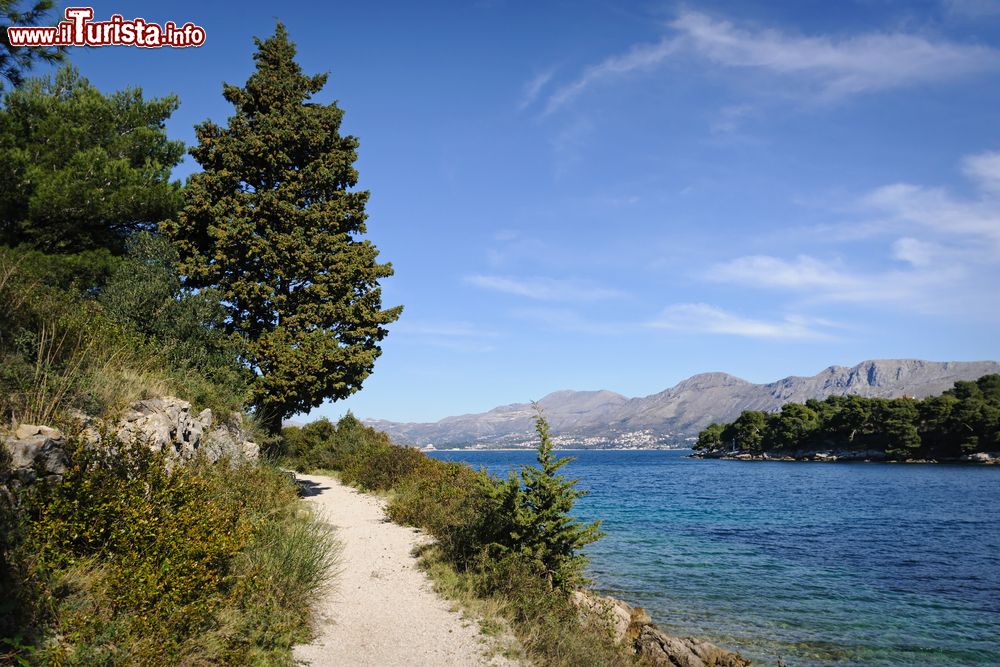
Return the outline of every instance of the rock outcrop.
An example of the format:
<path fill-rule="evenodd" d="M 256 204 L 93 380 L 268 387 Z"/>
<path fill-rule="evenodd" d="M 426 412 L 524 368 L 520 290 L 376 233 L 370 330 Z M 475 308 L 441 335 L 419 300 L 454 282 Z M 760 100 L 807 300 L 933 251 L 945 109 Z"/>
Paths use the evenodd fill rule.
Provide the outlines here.
<path fill-rule="evenodd" d="M 241 415 L 235 414 L 225 421 L 216 422 L 211 410 L 205 409 L 195 416 L 191 411 L 190 403 L 173 397 L 164 397 L 140 401 L 132 405 L 113 431 L 118 439 L 124 441 L 137 440 L 149 445 L 153 451 L 166 453 L 168 459 L 189 460 L 200 452 L 213 462 L 226 457 L 235 460 L 257 460 L 259 453 L 258 445 L 248 439 L 243 429 Z"/>
<path fill-rule="evenodd" d="M 249 440 L 243 428 L 241 415 L 235 414 L 223 421 L 216 421 L 208 408 L 196 415 L 192 414 L 190 404 L 173 396 L 140 401 L 130 406 L 122 418 L 109 424 L 82 414 L 76 415 L 81 436 L 91 444 L 100 444 L 104 432 L 121 441 L 145 444 L 153 451 L 164 453 L 170 465 L 189 460 L 200 454 L 213 462 L 226 458 L 235 461 L 255 461 L 259 455 L 259 445 Z M 68 462 L 65 433 L 57 429 L 42 425 L 22 424 L 1 443 L 8 461 L 0 469 L 0 487 L 9 483 L 30 484 L 40 477 L 55 481 L 64 473 Z"/>
<path fill-rule="evenodd" d="M 0 483 L 16 480 L 22 484 L 28 484 L 35 481 L 39 474 L 47 478 L 58 479 L 65 471 L 68 461 L 64 447 L 65 439 L 61 431 L 49 427 L 23 424 L 18 427 L 13 435 L 7 438 L 4 443 L 9 457 L 9 472 L 0 471 Z"/>
<path fill-rule="evenodd" d="M 642 608 L 629 605 L 623 601 L 609 596 L 600 596 L 588 591 L 575 591 L 573 595 L 573 602 L 589 620 L 605 625 L 611 633 L 615 642 L 629 648 L 647 664 L 657 667 L 748 667 L 752 661 L 737 654 L 705 641 L 689 637 L 679 637 L 667 634 L 657 627 Z"/>

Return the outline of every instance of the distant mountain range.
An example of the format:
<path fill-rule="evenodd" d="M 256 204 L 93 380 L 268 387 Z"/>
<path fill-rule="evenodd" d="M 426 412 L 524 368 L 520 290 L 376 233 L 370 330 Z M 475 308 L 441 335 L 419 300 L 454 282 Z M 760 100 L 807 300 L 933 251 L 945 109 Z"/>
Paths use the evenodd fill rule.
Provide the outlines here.
<path fill-rule="evenodd" d="M 756 384 L 719 372 L 695 375 L 662 392 L 645 397 L 629 398 L 610 391 L 556 391 L 537 401 L 551 425 L 557 446 L 605 448 L 684 447 L 709 423 L 731 421 L 744 410 L 774 411 L 787 402 L 850 394 L 871 397 L 928 396 L 941 393 L 958 380 L 973 380 L 988 373 L 1000 373 L 1000 361 L 938 362 L 915 360 L 876 360 L 863 362 L 851 368 L 832 366 L 811 377 L 792 376 L 767 384 Z M 449 417 L 433 423 L 400 423 L 381 420 L 366 420 L 367 424 L 388 433 L 397 443 L 422 446 L 491 448 L 532 446 L 535 442 L 533 426 L 534 410 L 529 403 L 501 406 L 484 413 Z"/>

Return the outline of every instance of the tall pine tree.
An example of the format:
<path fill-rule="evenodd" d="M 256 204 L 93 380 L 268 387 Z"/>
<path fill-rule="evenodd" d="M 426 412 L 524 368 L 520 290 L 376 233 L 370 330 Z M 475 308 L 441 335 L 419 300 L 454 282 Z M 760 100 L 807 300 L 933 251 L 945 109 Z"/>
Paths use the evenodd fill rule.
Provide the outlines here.
<path fill-rule="evenodd" d="M 230 313 L 229 328 L 247 341 L 247 362 L 257 375 L 253 388 L 253 403 L 271 431 L 276 433 L 284 417 L 319 405 L 325 399 L 342 399 L 360 389 L 381 351 L 378 343 L 388 334 L 385 326 L 399 318 L 401 307 L 382 310 L 379 280 L 393 274 L 390 264 L 376 262 L 378 251 L 370 241 L 358 238 L 365 233 L 367 191 L 355 191 L 358 139 L 339 134 L 343 112 L 335 103 L 319 104 L 309 100 L 325 86 L 327 75 L 305 76 L 294 59 L 296 50 L 280 22 L 273 36 L 257 43 L 256 70 L 242 88 L 225 84 L 223 94 L 237 111 L 224 128 L 208 120 L 195 128 L 199 144 L 190 151 L 204 171 L 192 176 L 185 191 L 186 204 L 176 220 L 166 223 L 163 228 L 179 249 L 181 270 L 188 286 L 217 288 Z"/>

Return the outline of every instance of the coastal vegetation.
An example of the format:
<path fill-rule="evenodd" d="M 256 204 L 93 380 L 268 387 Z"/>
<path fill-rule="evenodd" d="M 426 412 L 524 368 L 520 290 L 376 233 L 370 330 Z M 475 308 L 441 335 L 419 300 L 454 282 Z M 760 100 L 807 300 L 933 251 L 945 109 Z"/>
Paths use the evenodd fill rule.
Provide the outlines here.
<path fill-rule="evenodd" d="M 179 104 L 174 96 L 148 100 L 137 87 L 103 94 L 69 64 L 46 78 L 24 78 L 32 59 L 0 48 L 0 72 L 10 85 L 0 105 L 0 503 L 0 663 L 89 665 L 162 664 L 292 664 L 290 647 L 310 636 L 312 600 L 321 593 L 336 555 L 336 541 L 299 500 L 297 486 L 271 463 L 197 454 L 182 461 L 152 449 L 142 437 L 124 437 L 117 425 L 138 401 L 173 395 L 171 406 L 187 401 L 204 416 L 199 425 L 231 418 L 265 445 L 275 421 L 297 406 L 355 392 L 368 373 L 393 312 L 379 309 L 378 279 L 391 273 L 362 236 L 366 193 L 353 193 L 356 139 L 337 134 L 341 110 L 304 101 L 323 77 L 303 78 L 292 61 L 294 50 L 280 26 L 261 57 L 246 89 L 226 87 L 239 97 L 237 123 L 253 130 L 283 114 L 298 123 L 292 154 L 303 159 L 283 170 L 271 160 L 258 163 L 257 176 L 267 170 L 279 200 L 292 173 L 307 191 L 281 203 L 283 226 L 266 237 L 290 252 L 268 265 L 270 274 L 248 274 L 245 283 L 199 268 L 192 254 L 211 240 L 184 230 L 206 229 L 194 210 L 205 204 L 204 183 L 223 191 L 205 145 L 197 153 L 209 174 L 185 186 L 169 178 L 185 147 L 167 137 L 164 124 Z M 45 433 L 61 432 L 53 469 L 15 465 L 21 428 L 40 433 L 37 448 L 51 447 Z M 263 78 L 293 93 L 272 115 L 248 101 Z M 225 157 L 249 163 L 260 137 L 242 143 L 218 128 L 211 141 L 232 149 Z M 233 243 L 210 251 L 246 256 L 256 239 L 239 228 L 226 237 Z M 52 3 L 40 2 L 28 13 L 0 6 L 0 21 L 37 22 Z M 265 182 L 242 174 L 227 185 L 265 197 Z M 321 235 L 313 255 L 290 242 L 308 232 Z M 231 210 L 211 228 L 242 224 Z M 295 388 L 276 390 L 273 378 L 296 378 Z M 312 354 L 322 365 L 288 370 Z M 279 410 L 270 410 L 264 397 L 274 389 Z"/>
<path fill-rule="evenodd" d="M 777 412 L 744 411 L 734 422 L 710 425 L 699 434 L 694 450 L 708 456 L 738 455 L 783 457 L 801 457 L 820 450 L 835 450 L 859 457 L 889 460 L 958 460 L 1000 450 L 1000 375 L 990 374 L 973 381 L 960 381 L 942 394 L 919 400 L 907 397 L 892 399 L 855 396 L 831 396 L 824 400 L 810 400 L 803 403 L 787 403 Z"/>
<path fill-rule="evenodd" d="M 570 459 L 553 457 L 547 422 L 539 416 L 536 422 L 538 438 L 538 462 L 502 480 L 463 464 L 436 460 L 414 449 L 392 445 L 385 434 L 364 425 L 349 414 L 335 424 L 323 419 L 302 427 L 285 427 L 281 444 L 273 453 L 284 463 L 302 471 L 318 468 L 334 471 L 344 482 L 366 491 L 388 494 L 387 514 L 397 522 L 422 528 L 437 541 L 422 552 L 422 561 L 441 591 L 480 613 L 490 613 L 513 630 L 531 659 L 538 664 L 567 665 L 626 665 L 635 662 L 622 646 L 617 646 L 600 620 L 584 618 L 572 600 L 571 593 L 586 582 L 583 571 L 587 559 L 578 550 L 601 536 L 598 524 L 581 524 L 571 517 L 573 502 L 582 492 L 558 472 Z"/>

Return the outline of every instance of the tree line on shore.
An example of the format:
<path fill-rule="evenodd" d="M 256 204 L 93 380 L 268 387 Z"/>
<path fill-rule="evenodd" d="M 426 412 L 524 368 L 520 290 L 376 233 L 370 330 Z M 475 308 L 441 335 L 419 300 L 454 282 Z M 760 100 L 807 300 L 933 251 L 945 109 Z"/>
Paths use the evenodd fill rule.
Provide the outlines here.
<path fill-rule="evenodd" d="M 712 424 L 700 432 L 694 449 L 705 454 L 719 455 L 734 454 L 792 453 L 803 450 L 820 449 L 879 452 L 892 461 L 915 458 L 938 459 L 957 459 L 974 453 L 1000 451 L 1000 374 L 990 374 L 973 381 L 960 381 L 940 395 L 919 400 L 907 397 L 888 399 L 850 395 L 808 400 L 804 403 L 787 402 L 777 413 L 746 410 L 733 422 Z"/>

